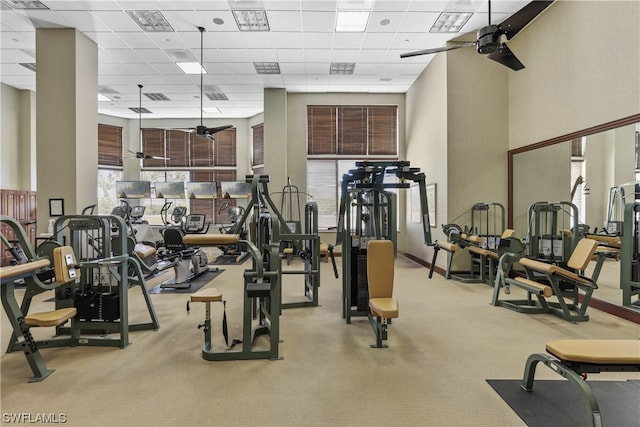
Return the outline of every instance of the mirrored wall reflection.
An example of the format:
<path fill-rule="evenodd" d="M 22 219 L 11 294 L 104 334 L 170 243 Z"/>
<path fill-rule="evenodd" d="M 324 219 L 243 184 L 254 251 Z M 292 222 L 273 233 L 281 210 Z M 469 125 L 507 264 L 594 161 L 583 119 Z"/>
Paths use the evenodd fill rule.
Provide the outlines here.
<path fill-rule="evenodd" d="M 528 209 L 532 203 L 540 201 L 558 202 L 571 201 L 578 207 L 579 223 L 589 227 L 591 233 L 615 232 L 623 218 L 623 208 L 620 202 L 620 187 L 628 202 L 636 198 L 636 181 L 640 179 L 639 170 L 640 123 L 633 123 L 595 133 L 582 135 L 566 140 L 513 154 L 511 166 L 512 194 L 512 225 L 518 236 L 525 238 L 529 222 Z M 620 288 L 619 262 L 613 257 L 604 263 L 599 282 L 600 287 L 593 297 L 620 305 L 622 301 L 622 292 Z"/>

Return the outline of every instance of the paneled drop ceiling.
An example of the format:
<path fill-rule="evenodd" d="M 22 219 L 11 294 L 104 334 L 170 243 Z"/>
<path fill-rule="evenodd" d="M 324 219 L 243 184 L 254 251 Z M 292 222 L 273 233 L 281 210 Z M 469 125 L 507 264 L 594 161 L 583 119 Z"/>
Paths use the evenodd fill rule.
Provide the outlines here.
<path fill-rule="evenodd" d="M 23 90 L 36 90 L 35 73 L 37 69 L 35 46 L 35 27 L 75 27 L 98 44 L 99 68 L 99 113 L 126 118 L 138 118 L 139 84 L 143 85 L 142 107 L 150 111 L 145 118 L 200 118 L 200 74 L 187 74 L 176 64 L 180 62 L 200 62 L 202 34 L 204 118 L 245 118 L 263 112 L 263 88 L 283 88 L 290 92 L 314 93 L 337 92 L 368 93 L 404 93 L 434 57 L 430 55 L 401 59 L 399 54 L 409 51 L 444 46 L 447 41 L 474 31 L 488 24 L 488 2 L 479 0 L 430 1 L 426 0 L 178 0 L 171 1 L 99 0 L 47 0 L 35 1 L 1 0 L 1 57 L 0 80 L 7 85 Z M 442 33 L 430 32 L 442 12 L 472 12 L 471 16 L 459 31 Z M 526 5 L 528 1 L 492 0 L 491 5 L 491 22 L 499 23 Z M 336 29 L 345 16 L 360 18 L 365 28 Z M 141 25 L 135 20 L 141 17 L 152 21 Z M 241 31 L 240 27 L 260 29 L 256 31 Z"/>

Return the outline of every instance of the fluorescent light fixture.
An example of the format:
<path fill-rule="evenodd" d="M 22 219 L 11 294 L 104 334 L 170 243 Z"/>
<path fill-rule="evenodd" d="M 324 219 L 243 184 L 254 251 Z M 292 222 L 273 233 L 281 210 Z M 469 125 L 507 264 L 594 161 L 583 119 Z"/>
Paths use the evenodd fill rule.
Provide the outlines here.
<path fill-rule="evenodd" d="M 235 20 L 240 31 L 268 31 L 270 30 L 265 10 L 232 10 Z"/>
<path fill-rule="evenodd" d="M 50 9 L 45 5 L 39 1 L 19 0 L 3 0 L 2 3 L 15 9 Z"/>
<path fill-rule="evenodd" d="M 139 108 L 141 107 L 129 107 L 130 110 L 136 113 L 141 114 L 145 114 L 150 113 L 152 112 L 145 107 Z"/>
<path fill-rule="evenodd" d="M 336 32 L 364 32 L 366 28 L 370 13 L 369 11 L 337 11 Z"/>
<path fill-rule="evenodd" d="M 260 74 L 280 74 L 279 64 L 276 62 L 254 62 L 254 69 L 255 67 L 257 73 Z"/>
<path fill-rule="evenodd" d="M 179 62 L 175 64 L 177 65 L 182 69 L 185 74 L 207 74 L 206 70 L 201 66 L 199 62 Z"/>
<path fill-rule="evenodd" d="M 206 113 L 220 113 L 221 111 L 216 107 L 204 107 L 203 110 Z"/>
<path fill-rule="evenodd" d="M 165 95 L 161 93 L 144 93 L 144 95 L 148 98 L 153 101 L 169 101 L 170 99 Z"/>
<path fill-rule="evenodd" d="M 108 102 L 112 100 L 109 98 L 99 93 L 98 92 L 97 99 L 99 101 L 106 101 Z"/>
<path fill-rule="evenodd" d="M 18 64 L 34 72 L 36 72 L 36 63 L 20 63 Z"/>
<path fill-rule="evenodd" d="M 460 32 L 462 28 L 474 13 L 468 12 L 442 12 L 429 31 L 432 33 L 455 33 Z"/>
<path fill-rule="evenodd" d="M 128 10 L 127 12 L 132 19 L 146 32 L 172 32 L 175 31 L 159 10 Z"/>
<path fill-rule="evenodd" d="M 332 62 L 330 68 L 330 74 L 336 75 L 340 75 L 353 74 L 355 67 L 355 63 L 348 63 Z"/>

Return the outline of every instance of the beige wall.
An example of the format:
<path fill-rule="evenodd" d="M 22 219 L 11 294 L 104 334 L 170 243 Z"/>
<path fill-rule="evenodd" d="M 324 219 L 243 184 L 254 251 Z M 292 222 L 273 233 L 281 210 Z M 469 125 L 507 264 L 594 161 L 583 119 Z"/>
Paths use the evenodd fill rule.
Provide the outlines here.
<path fill-rule="evenodd" d="M 36 190 L 35 126 L 35 94 L 30 91 L 19 90 L 1 83 L 0 92 L 1 115 L 0 124 L 0 188 L 22 190 Z"/>
<path fill-rule="evenodd" d="M 421 156 L 438 156 L 437 169 L 447 169 L 446 181 L 439 171 L 434 173 L 425 159 L 419 165 L 425 167 L 429 182 L 434 175 L 438 181 L 438 225 L 452 220 L 476 201 L 503 201 L 506 208 L 506 150 L 512 149 L 631 115 L 640 113 L 640 33 L 637 29 L 640 22 L 640 2 L 580 1 L 558 0 L 508 44 L 526 68 L 517 73 L 501 67 L 470 49 L 460 49 L 438 55 L 407 93 L 407 151 L 412 159 Z M 569 154 L 563 147 L 537 153 L 535 161 L 514 159 L 514 173 L 519 176 L 514 203 L 514 219 L 517 236 L 523 237 L 526 232 L 526 210 L 531 202 L 539 200 L 567 200 L 571 188 Z M 443 157 L 443 149 L 422 146 L 431 137 L 425 126 L 441 127 L 441 118 L 429 110 L 430 103 L 443 108 L 447 104 L 447 130 L 442 132 L 440 144 L 448 151 Z M 419 242 L 409 233 L 402 237 L 401 247 L 429 262 L 431 252 L 420 247 Z M 438 91 L 446 87 L 446 102 Z M 442 217 L 441 205 L 448 207 Z M 441 267 L 445 261 L 443 256 L 438 262 Z"/>
<path fill-rule="evenodd" d="M 556 2 L 510 42 L 509 46 L 525 65 L 527 69 L 509 73 L 509 145 L 512 149 L 632 115 L 640 113 L 640 1 L 569 1 L 561 0 Z"/>

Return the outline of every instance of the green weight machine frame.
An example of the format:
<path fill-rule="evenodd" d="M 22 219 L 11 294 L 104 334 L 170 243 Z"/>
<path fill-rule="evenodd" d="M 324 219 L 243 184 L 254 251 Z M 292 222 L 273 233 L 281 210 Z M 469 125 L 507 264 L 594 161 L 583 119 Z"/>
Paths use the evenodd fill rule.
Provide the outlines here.
<path fill-rule="evenodd" d="M 245 247 L 252 258 L 252 268 L 244 271 L 243 314 L 243 332 L 240 350 L 227 349 L 218 351 L 213 349 L 212 340 L 212 325 L 210 315 L 210 303 L 206 302 L 206 317 L 203 325 L 205 340 L 202 349 L 202 358 L 209 361 L 266 359 L 279 360 L 279 345 L 280 341 L 279 330 L 281 307 L 281 261 L 279 257 L 279 243 L 271 238 L 278 233 L 279 221 L 272 221 L 271 214 L 263 213 L 258 218 L 256 224 L 256 244 L 250 241 L 240 240 L 238 244 Z M 269 335 L 269 348 L 265 350 L 254 349 L 255 338 L 262 335 Z"/>
<path fill-rule="evenodd" d="M 342 245 L 342 316 L 349 325 L 352 317 L 369 317 L 369 308 L 357 307 L 352 298 L 352 288 L 356 279 L 366 277 L 366 271 L 354 271 L 352 264 L 352 257 L 363 253 L 369 239 L 387 239 L 394 242 L 394 246 L 397 250 L 397 214 L 394 194 L 385 190 L 410 188 L 409 180 L 419 184 L 420 206 L 425 245 L 432 245 L 426 190 L 425 174 L 415 167 L 410 167 L 409 161 L 356 161 L 356 167 L 343 176 L 336 241 L 336 245 Z M 401 181 L 398 183 L 385 183 L 384 178 L 386 174 L 395 176 Z"/>
<path fill-rule="evenodd" d="M 620 287 L 622 290 L 622 306 L 640 310 L 640 299 L 632 302 L 633 296 L 640 296 L 640 223 L 640 202 L 629 202 L 625 204 L 624 212 L 623 233 L 621 239 L 620 268 Z"/>
<path fill-rule="evenodd" d="M 526 252 L 525 256 L 536 259 L 564 263 L 569 259 L 580 238 L 578 219 L 578 209 L 576 205 L 570 202 L 563 201 L 557 202 L 549 202 L 541 201 L 531 204 L 528 210 L 529 221 L 526 242 Z M 539 247 L 549 242 L 551 243 L 550 253 L 546 255 Z M 570 225 L 571 235 L 567 236 L 559 226 L 566 224 Z M 560 242 L 560 248 L 556 247 L 555 242 Z"/>
<path fill-rule="evenodd" d="M 243 226 L 252 214 L 254 224 L 261 213 L 268 212 L 276 218 L 272 221 L 278 223 L 278 227 L 274 227 L 272 237 L 273 243 L 279 245 L 284 240 L 294 242 L 299 242 L 304 246 L 305 262 L 305 270 L 281 270 L 281 275 L 300 275 L 304 276 L 303 300 L 284 303 L 280 304 L 282 309 L 318 306 L 318 289 L 320 285 L 320 236 L 318 235 L 317 206 L 316 202 L 306 202 L 305 207 L 305 216 L 304 233 L 293 233 L 289 228 L 287 222 L 270 196 L 268 186 L 270 179 L 269 175 L 246 175 L 245 179 L 252 187 L 251 199 L 240 220 L 236 223 L 235 234 L 239 234 Z"/>

